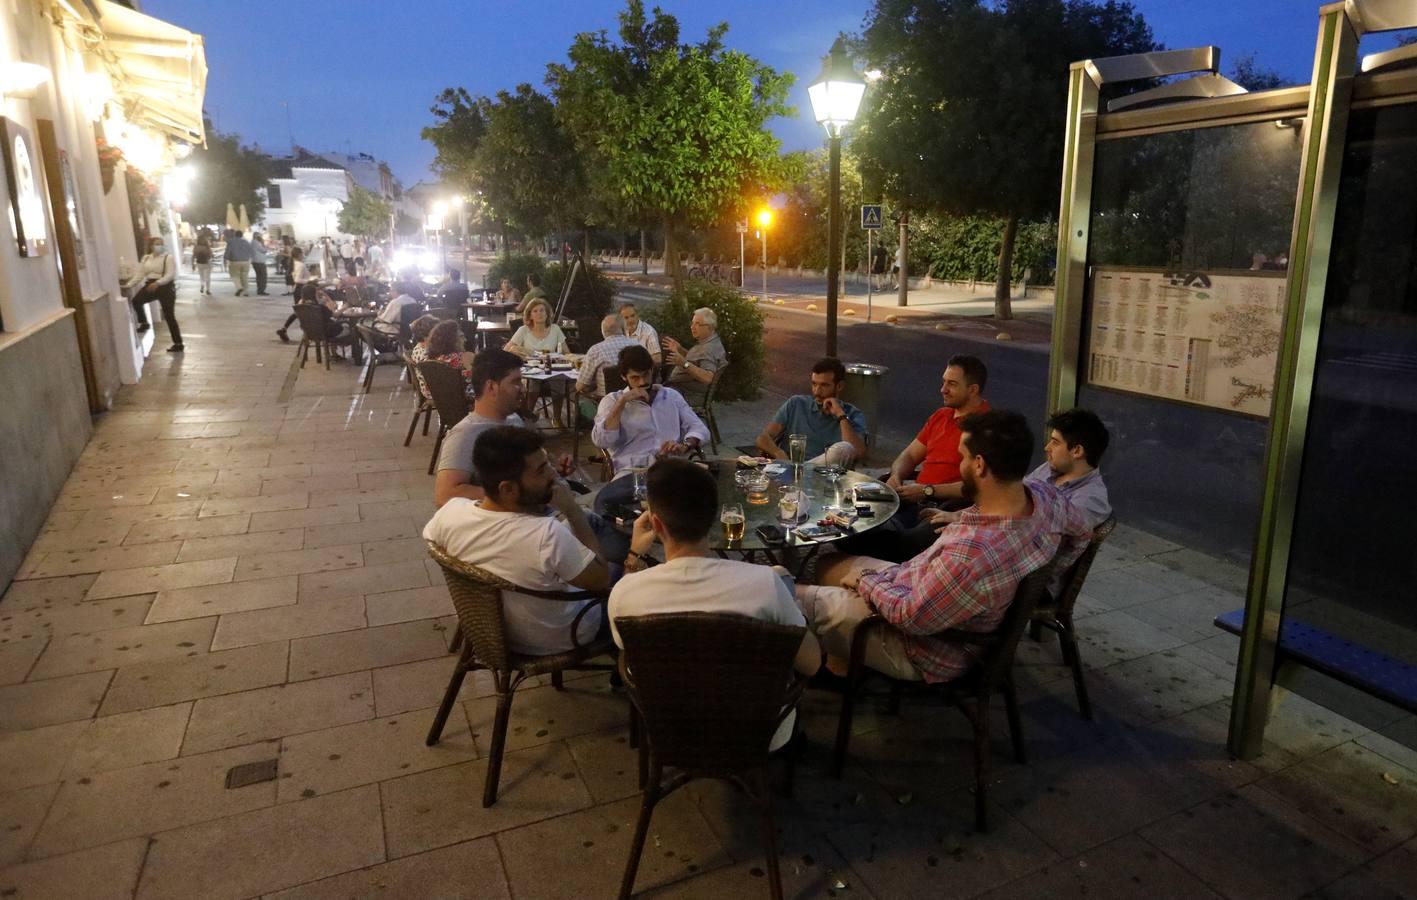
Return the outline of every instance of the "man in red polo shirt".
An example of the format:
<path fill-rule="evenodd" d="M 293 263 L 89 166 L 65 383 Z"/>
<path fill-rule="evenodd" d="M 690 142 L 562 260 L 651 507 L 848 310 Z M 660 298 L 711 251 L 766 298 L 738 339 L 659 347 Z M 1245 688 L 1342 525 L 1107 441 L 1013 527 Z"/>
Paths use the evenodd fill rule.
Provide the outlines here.
<path fill-rule="evenodd" d="M 940 394 L 943 406 L 930 417 L 912 442 L 902 450 L 893 463 L 886 483 L 896 490 L 902 501 L 899 510 L 890 522 L 842 543 L 842 551 L 897 562 L 904 562 L 928 548 L 938 535 L 930 522 L 920 522 L 920 512 L 938 503 L 962 500 L 960 437 L 959 421 L 968 415 L 987 411 L 991 408 L 982 395 L 987 381 L 987 367 L 975 356 L 959 355 L 950 358 L 942 376 Z"/>

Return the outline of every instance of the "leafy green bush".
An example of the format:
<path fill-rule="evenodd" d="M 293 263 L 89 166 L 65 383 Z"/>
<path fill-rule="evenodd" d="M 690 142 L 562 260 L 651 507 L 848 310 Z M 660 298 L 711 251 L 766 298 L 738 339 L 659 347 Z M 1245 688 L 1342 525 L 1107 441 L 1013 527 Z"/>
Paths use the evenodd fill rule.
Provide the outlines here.
<path fill-rule="evenodd" d="M 582 274 L 576 278 L 563 315 L 579 321 L 595 322 L 594 335 L 599 335 L 598 321 L 610 312 L 616 291 L 616 283 L 595 266 L 587 266 Z M 553 304 L 560 295 L 566 270 L 560 263 L 553 263 L 547 267 L 541 284 Z"/>
<path fill-rule="evenodd" d="M 660 335 L 674 337 L 686 346 L 692 346 L 690 323 L 695 309 L 706 307 L 713 310 L 717 317 L 717 332 L 730 358 L 730 366 L 719 386 L 717 399 L 725 401 L 758 399 L 763 379 L 765 356 L 763 325 L 764 316 L 753 299 L 728 286 L 704 281 L 688 280 L 664 302 L 641 309 L 642 318 L 652 324 Z"/>
<path fill-rule="evenodd" d="M 1004 223 L 996 218 L 965 217 L 918 216 L 912 220 L 910 263 L 911 272 L 918 274 L 928 271 L 933 278 L 948 280 L 992 282 L 996 277 L 999 251 Z M 1012 280 L 1018 283 L 1031 268 L 1030 283 L 1036 285 L 1051 284 L 1053 264 L 1056 253 L 1056 222 L 1020 222 L 1014 250 Z"/>
<path fill-rule="evenodd" d="M 511 255 L 499 255 L 487 271 L 484 282 L 487 287 L 495 289 L 499 286 L 502 278 L 509 278 L 511 285 L 524 293 L 526 289 L 526 277 L 530 272 L 543 276 L 543 288 L 545 284 L 546 264 L 540 256 L 535 254 L 513 254 Z"/>

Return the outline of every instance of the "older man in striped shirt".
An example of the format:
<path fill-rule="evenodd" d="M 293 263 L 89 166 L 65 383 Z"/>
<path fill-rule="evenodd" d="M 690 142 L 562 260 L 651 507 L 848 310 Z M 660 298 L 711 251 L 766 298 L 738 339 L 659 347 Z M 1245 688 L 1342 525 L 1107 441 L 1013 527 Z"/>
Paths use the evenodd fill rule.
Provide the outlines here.
<path fill-rule="evenodd" d="M 992 411 L 970 415 L 961 420 L 960 467 L 964 499 L 975 501 L 925 552 L 900 565 L 864 557 L 839 557 L 821 569 L 819 586 L 798 586 L 797 599 L 809 623 L 831 656 L 847 659 L 854 630 L 864 618 L 878 611 L 894 628 L 873 630 L 865 655 L 867 666 L 899 679 L 945 682 L 964 674 L 978 658 L 978 648 L 932 637 L 950 627 L 984 634 L 998 629 L 1022 579 L 1058 556 L 1061 565 L 1070 565 L 1084 550 L 1090 534 L 1081 514 L 1049 483 L 1024 482 L 1034 443 L 1026 419 L 1014 412 Z"/>

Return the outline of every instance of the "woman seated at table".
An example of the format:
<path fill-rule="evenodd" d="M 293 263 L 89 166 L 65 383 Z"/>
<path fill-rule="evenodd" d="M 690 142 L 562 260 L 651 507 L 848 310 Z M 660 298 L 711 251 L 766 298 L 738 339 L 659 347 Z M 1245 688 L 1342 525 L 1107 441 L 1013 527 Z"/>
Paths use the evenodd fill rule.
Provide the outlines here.
<path fill-rule="evenodd" d="M 500 289 L 492 296 L 496 301 L 507 302 L 520 302 L 521 298 L 521 292 L 513 286 L 509 278 L 503 277 L 500 282 Z"/>
<path fill-rule="evenodd" d="M 325 338 L 331 344 L 353 344 L 353 332 L 349 325 L 338 315 L 339 307 L 336 301 L 324 290 L 311 284 L 299 305 L 313 306 L 320 312 L 325 328 Z M 331 352 L 337 360 L 345 358 L 331 346 Z"/>
<path fill-rule="evenodd" d="M 444 363 L 462 370 L 466 383 L 471 386 L 470 372 L 474 354 L 466 352 L 462 331 L 457 321 L 446 320 L 438 323 L 429 334 L 426 346 L 427 359 Z"/>
<path fill-rule="evenodd" d="M 427 350 L 428 340 L 432 331 L 442 320 L 430 315 L 424 315 L 413 322 L 411 326 L 411 336 L 415 344 L 409 353 L 409 357 L 414 366 L 420 392 L 423 397 L 432 401 L 422 374 L 417 368 L 418 363 L 425 361 L 429 358 Z"/>
<path fill-rule="evenodd" d="M 523 358 L 528 358 L 543 353 L 568 353 L 567 340 L 559 325 L 551 322 L 552 311 L 548 301 L 537 298 L 530 301 L 525 309 L 526 321 L 502 348 Z M 540 381 L 539 397 L 552 399 L 556 426 L 563 427 L 563 411 L 565 403 L 567 381 L 562 379 L 558 388 L 553 380 Z"/>

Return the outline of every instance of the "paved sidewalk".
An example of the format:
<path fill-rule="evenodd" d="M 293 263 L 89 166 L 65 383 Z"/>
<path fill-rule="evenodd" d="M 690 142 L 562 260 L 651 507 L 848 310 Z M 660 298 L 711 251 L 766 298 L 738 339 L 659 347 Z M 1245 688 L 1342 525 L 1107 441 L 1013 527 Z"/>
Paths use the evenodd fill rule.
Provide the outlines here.
<path fill-rule="evenodd" d="M 445 650 L 453 609 L 418 534 L 432 510 L 428 436 L 402 446 L 414 400 L 395 370 L 380 370 L 367 396 L 351 366 L 292 368 L 293 349 L 272 334 L 290 308 L 282 297 L 236 299 L 219 276 L 216 297 L 199 299 L 185 278 L 178 309 L 189 352 L 150 358 L 142 384 L 126 388 L 98 428 L 18 578 L 0 601 L 0 897 L 609 897 L 616 891 L 637 809 L 634 756 L 625 739 L 626 703 L 598 676 L 518 692 L 499 803 L 487 811 L 479 803 L 492 710 L 487 680 L 471 678 L 437 748 L 422 742 L 454 660 Z M 973 834 L 969 728 L 958 712 L 908 700 L 900 717 L 863 703 L 844 779 L 822 775 L 838 703 L 832 695 L 809 691 L 803 718 L 811 743 L 792 798 L 777 801 L 788 897 L 1179 897 L 1402 896 L 1417 884 L 1417 754 L 1396 740 L 1414 728 L 1411 717 L 1356 723 L 1293 695 L 1281 703 L 1265 755 L 1253 763 L 1230 761 L 1223 748 L 1236 642 L 1208 625 L 1214 613 L 1237 606 L 1245 574 L 1135 530 L 1120 528 L 1100 557 L 1078 611 L 1097 722 L 1081 721 L 1055 644 L 1024 644 L 1019 667 L 1030 765 L 1013 763 L 1001 714 L 995 718 L 993 832 Z M 637 886 L 656 897 L 759 897 L 768 893 L 751 807 L 729 789 L 709 783 L 679 792 L 657 809 Z M 778 398 L 722 408 L 728 444 L 748 443 Z M 277 779 L 227 789 L 231 766 L 276 759 Z"/>

